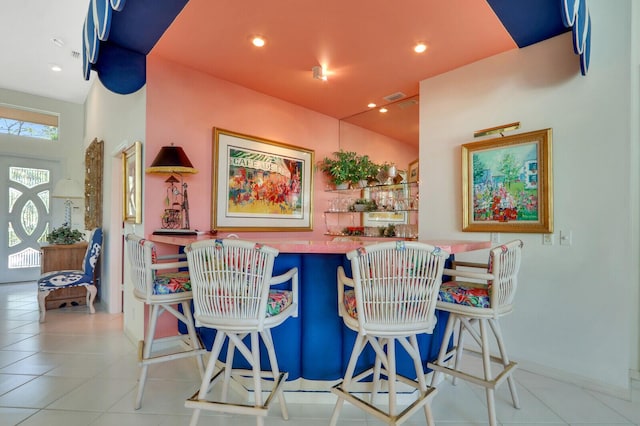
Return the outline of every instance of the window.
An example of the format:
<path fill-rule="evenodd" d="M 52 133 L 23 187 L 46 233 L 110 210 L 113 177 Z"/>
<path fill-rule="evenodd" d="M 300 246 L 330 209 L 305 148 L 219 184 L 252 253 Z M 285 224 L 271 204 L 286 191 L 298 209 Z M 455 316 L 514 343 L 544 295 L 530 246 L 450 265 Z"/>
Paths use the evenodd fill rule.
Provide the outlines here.
<path fill-rule="evenodd" d="M 59 115 L 54 113 L 23 109 L 7 105 L 0 104 L 0 133 L 10 134 L 12 135 L 50 140 L 58 140 L 58 129 Z"/>

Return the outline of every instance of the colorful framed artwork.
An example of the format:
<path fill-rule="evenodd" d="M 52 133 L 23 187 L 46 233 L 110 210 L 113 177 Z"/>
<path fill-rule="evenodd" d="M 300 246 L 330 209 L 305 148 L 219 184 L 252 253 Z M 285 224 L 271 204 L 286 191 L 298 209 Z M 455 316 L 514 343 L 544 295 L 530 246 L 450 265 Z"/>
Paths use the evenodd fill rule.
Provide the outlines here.
<path fill-rule="evenodd" d="M 305 231 L 312 230 L 312 201 L 314 151 L 283 143 L 221 129 L 215 127 L 213 131 L 212 216 L 212 229 L 232 231 Z"/>
<path fill-rule="evenodd" d="M 363 213 L 363 226 L 370 227 L 378 227 L 387 226 L 391 224 L 407 224 L 407 212 L 403 211 L 394 212 L 390 211 L 391 212 L 375 212 Z"/>
<path fill-rule="evenodd" d="M 552 129 L 541 130 L 462 145 L 462 157 L 463 231 L 531 233 L 553 233 L 552 141 Z"/>
<path fill-rule="evenodd" d="M 409 163 L 407 173 L 407 182 L 417 182 L 419 179 L 419 159 L 417 159 Z"/>
<path fill-rule="evenodd" d="M 137 141 L 129 147 L 124 150 L 122 157 L 123 179 L 123 221 L 137 224 L 142 223 L 142 160 L 141 145 L 141 141 Z"/>

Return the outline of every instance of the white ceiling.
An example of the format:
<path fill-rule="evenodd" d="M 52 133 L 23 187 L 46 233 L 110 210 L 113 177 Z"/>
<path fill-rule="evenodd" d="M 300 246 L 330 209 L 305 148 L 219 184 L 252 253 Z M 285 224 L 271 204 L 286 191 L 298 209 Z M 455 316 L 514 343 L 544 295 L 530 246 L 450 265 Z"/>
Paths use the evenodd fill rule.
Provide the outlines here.
<path fill-rule="evenodd" d="M 0 53 L 0 88 L 8 89 L 76 103 L 84 103 L 92 81 L 85 81 L 82 74 L 82 57 L 74 58 L 73 52 L 82 52 L 82 28 L 88 8 L 89 0 L 3 0 L 0 15 Z M 54 73 L 51 69 L 52 63 L 62 67 L 62 71 Z M 54 38 L 62 40 L 65 44 L 60 48 L 53 43 Z"/>

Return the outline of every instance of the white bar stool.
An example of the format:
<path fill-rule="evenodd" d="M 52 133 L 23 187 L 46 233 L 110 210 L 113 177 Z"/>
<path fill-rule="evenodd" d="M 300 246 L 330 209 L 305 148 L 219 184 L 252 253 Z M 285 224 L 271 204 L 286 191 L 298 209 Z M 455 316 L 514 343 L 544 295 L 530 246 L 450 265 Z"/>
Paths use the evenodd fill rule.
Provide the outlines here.
<path fill-rule="evenodd" d="M 505 347 L 498 319 L 512 312 L 514 298 L 517 287 L 517 276 L 521 262 L 523 241 L 515 240 L 490 250 L 489 265 L 460 262 L 456 265 L 484 269 L 484 272 L 474 272 L 467 270 L 445 269 L 444 274 L 456 277 L 470 278 L 476 281 L 466 282 L 456 280 L 445 283 L 441 286 L 437 309 L 450 313 L 437 361 L 428 364 L 429 368 L 433 369 L 432 386 L 438 383 L 441 373 L 452 375 L 454 383 L 457 377 L 486 388 L 486 396 L 490 426 L 497 425 L 494 390 L 506 380 L 509 385 L 514 407 L 519 409 L 519 401 L 514 380 L 512 374 L 518 364 L 509 360 Z M 483 376 L 479 377 L 463 371 L 461 365 L 465 333 L 469 333 L 481 349 L 483 369 Z M 489 328 L 495 337 L 500 356 L 490 356 Z M 447 347 L 459 323 L 458 342 L 448 351 Z M 492 374 L 491 361 L 499 364 L 503 369 L 496 375 Z M 453 359 L 453 367 L 448 366 Z"/>
<path fill-rule="evenodd" d="M 338 311 L 346 326 L 358 333 L 343 380 L 331 389 L 338 398 L 330 423 L 335 426 L 344 402 L 349 402 L 388 424 L 400 424 L 422 407 L 428 424 L 434 424 L 429 404 L 436 393 L 435 387 L 427 387 L 417 339 L 418 334 L 431 333 L 436 323 L 435 310 L 438 291 L 441 285 L 444 263 L 449 254 L 437 247 L 417 242 L 394 241 L 371 245 L 349 252 L 346 257 L 351 261 L 353 279 L 346 277 L 342 267 L 338 267 Z M 416 374 L 415 379 L 396 374 L 396 341 L 407 352 L 413 361 Z M 397 386 L 399 382 L 417 390 L 417 399 L 399 414 L 397 405 Z M 354 376 L 357 360 L 368 343 L 376 353 L 375 366 Z M 388 392 L 388 412 L 375 406 L 374 401 L 382 385 L 382 376 L 386 377 Z M 372 401 L 368 402 L 356 395 L 355 386 L 370 375 L 373 381 L 362 386 L 370 387 Z"/>
<path fill-rule="evenodd" d="M 185 407 L 194 409 L 190 425 L 196 426 L 201 410 L 207 410 L 256 416 L 257 426 L 262 425 L 272 399 L 276 396 L 280 403 L 283 419 L 289 419 L 282 387 L 289 374 L 279 370 L 270 328 L 281 325 L 287 318 L 298 316 L 298 268 L 292 268 L 284 274 L 272 276 L 274 261 L 279 252 L 274 248 L 254 242 L 232 239 L 196 241 L 185 248 L 192 281 L 196 325 L 216 329 L 216 334 L 206 370 L 198 392 L 185 402 Z M 232 378 L 241 384 L 248 379 L 253 386 L 254 404 L 227 403 L 228 388 Z M 251 365 L 251 370 L 233 369 L 233 359 L 236 348 Z M 262 371 L 260 363 L 260 338 L 265 345 L 272 371 Z M 223 377 L 222 397 L 217 401 L 206 399 L 213 385 Z M 215 374 L 216 366 L 223 344 L 227 338 L 229 342 L 224 366 Z M 263 377 L 273 384 L 270 394 L 263 403 L 262 386 Z M 274 285 L 281 284 L 291 282 L 288 290 L 270 289 Z M 247 335 L 251 337 L 249 342 L 242 341 Z"/>
<path fill-rule="evenodd" d="M 191 311 L 192 294 L 189 279 L 189 272 L 177 270 L 188 266 L 184 255 L 168 255 L 158 256 L 154 243 L 134 234 L 128 234 L 125 239 L 133 288 L 134 297 L 150 307 L 147 329 L 145 334 L 144 341 L 140 342 L 138 353 L 141 369 L 134 408 L 138 410 L 141 406 L 149 365 L 189 357 L 196 357 L 197 365 L 200 375 L 204 375 L 204 367 L 203 356 L 206 352 L 197 335 Z M 156 326 L 159 317 L 163 312 L 168 312 L 186 325 L 189 334 L 155 338 Z M 154 344 L 160 344 L 170 342 L 179 342 L 182 349 L 178 348 L 170 353 L 160 352 L 154 353 L 153 348 Z M 182 305 L 182 314 L 174 305 Z"/>

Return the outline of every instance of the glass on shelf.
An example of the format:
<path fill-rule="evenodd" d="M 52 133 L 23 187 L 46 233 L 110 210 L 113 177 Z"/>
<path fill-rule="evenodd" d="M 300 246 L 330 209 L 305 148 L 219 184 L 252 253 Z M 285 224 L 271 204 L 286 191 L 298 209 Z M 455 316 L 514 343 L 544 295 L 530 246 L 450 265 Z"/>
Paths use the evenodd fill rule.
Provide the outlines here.
<path fill-rule="evenodd" d="M 352 206 L 354 205 L 357 198 L 349 197 L 338 197 L 329 200 L 328 204 L 328 208 L 327 212 L 335 213 L 348 212 L 353 212 Z"/>
<path fill-rule="evenodd" d="M 346 234 L 345 230 L 350 227 L 354 227 L 354 220 L 353 215 L 344 215 L 324 214 L 325 225 L 326 229 L 326 233 L 329 235 L 344 235 Z"/>
<path fill-rule="evenodd" d="M 395 226 L 395 236 L 401 238 L 406 238 L 413 239 L 418 237 L 418 232 L 417 225 L 411 224 L 399 224 Z"/>
<path fill-rule="evenodd" d="M 334 198 L 329 200 L 329 207 L 328 211 L 333 212 L 339 212 L 340 210 L 340 203 L 341 199 L 339 198 Z"/>
<path fill-rule="evenodd" d="M 334 186 L 329 185 L 325 186 L 325 192 L 343 193 L 354 192 L 358 192 L 364 189 L 375 191 L 394 189 L 409 188 L 417 187 L 419 182 L 400 182 L 378 183 L 380 182 L 372 183 L 371 182 L 366 186 L 362 187 L 358 184 L 353 185 L 346 188 L 337 188 Z"/>
<path fill-rule="evenodd" d="M 381 233 L 378 227 L 369 226 L 364 228 L 364 236 L 369 237 L 379 237 Z"/>

